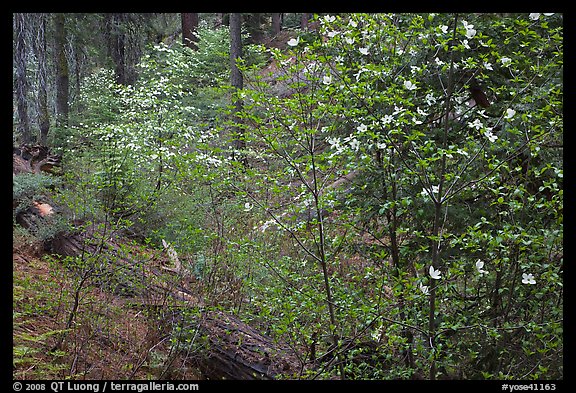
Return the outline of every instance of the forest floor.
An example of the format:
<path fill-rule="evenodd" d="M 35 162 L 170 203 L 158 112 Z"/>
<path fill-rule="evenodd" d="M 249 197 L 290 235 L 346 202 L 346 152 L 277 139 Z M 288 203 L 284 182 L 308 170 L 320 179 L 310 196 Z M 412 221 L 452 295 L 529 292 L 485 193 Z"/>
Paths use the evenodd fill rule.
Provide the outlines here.
<path fill-rule="evenodd" d="M 237 316 L 223 311 L 217 291 L 208 296 L 210 285 L 201 280 L 187 267 L 190 262 L 187 255 L 178 256 L 175 250 L 163 240 L 163 248 L 135 242 L 123 231 L 114 228 L 109 221 L 84 222 L 67 215 L 64 208 L 53 201 L 50 190 L 30 186 L 30 181 L 38 183 L 38 174 L 46 169 L 44 164 L 52 157 L 47 148 L 14 148 L 13 229 L 13 379 L 98 379 L 121 380 L 154 379 L 192 380 L 205 379 L 273 379 L 280 374 L 296 375 L 302 368 L 292 351 L 243 321 Z M 226 294 L 229 287 L 214 283 Z"/>
<path fill-rule="evenodd" d="M 135 308 L 124 296 L 119 296 L 92 284 L 77 292 L 79 280 L 57 259 L 44 252 L 40 244 L 31 242 L 27 236 L 15 232 L 13 250 L 13 378 L 19 379 L 147 379 L 162 376 L 192 380 L 201 379 L 200 373 L 193 367 L 168 368 L 166 361 L 170 351 L 168 336 L 154 316 L 142 309 Z M 169 370 L 178 369 L 180 376 L 168 375 Z M 75 298 L 78 293 L 78 306 L 74 313 Z"/>

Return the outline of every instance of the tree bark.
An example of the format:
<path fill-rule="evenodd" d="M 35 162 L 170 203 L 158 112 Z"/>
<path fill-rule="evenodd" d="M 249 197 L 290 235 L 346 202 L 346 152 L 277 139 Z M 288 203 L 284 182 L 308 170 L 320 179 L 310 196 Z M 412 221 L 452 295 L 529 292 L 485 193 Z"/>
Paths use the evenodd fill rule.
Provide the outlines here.
<path fill-rule="evenodd" d="M 307 30 L 310 17 L 310 13 L 302 13 L 301 22 L 301 27 L 303 30 Z"/>
<path fill-rule="evenodd" d="M 233 88 L 233 104 L 235 108 L 235 120 L 238 124 L 240 120 L 237 115 L 242 109 L 243 105 L 242 101 L 235 93 L 239 90 L 243 89 L 243 77 L 237 65 L 237 59 L 242 58 L 242 40 L 241 33 L 242 15 L 239 13 L 231 13 L 229 26 L 230 32 L 230 53 L 231 75 L 231 85 Z M 234 145 L 235 143 L 235 150 L 234 154 L 236 159 L 246 166 L 246 159 L 243 153 L 245 146 L 245 142 L 243 132 L 240 127 L 236 127 Z"/>
<path fill-rule="evenodd" d="M 14 56 L 16 65 L 16 95 L 18 119 L 18 124 L 17 128 L 20 135 L 22 143 L 30 143 L 32 138 L 28 114 L 27 100 L 26 99 L 28 88 L 28 84 L 26 72 L 26 45 L 25 41 L 26 21 L 25 15 L 21 13 L 14 13 L 14 20 L 16 39 Z"/>
<path fill-rule="evenodd" d="M 237 13 L 232 13 L 230 16 L 230 49 L 231 71 L 231 84 L 235 89 L 243 89 L 243 77 L 236 63 L 237 59 L 242 57 L 241 22 L 241 14 Z"/>
<path fill-rule="evenodd" d="M 39 17 L 38 33 L 37 40 L 36 49 L 38 61 L 38 80 L 39 84 L 38 89 L 38 120 L 40 132 L 40 145 L 46 145 L 50 124 L 50 119 L 47 101 L 47 78 L 46 55 L 46 22 L 47 14 L 40 14 Z"/>
<path fill-rule="evenodd" d="M 69 103 L 69 75 L 68 64 L 66 54 L 66 40 L 65 15 L 61 13 L 56 13 L 54 17 L 55 31 L 56 72 L 56 122 L 59 127 L 67 125 L 68 121 Z"/>
<path fill-rule="evenodd" d="M 280 13 L 272 13 L 272 23 L 273 33 L 274 35 L 278 35 L 280 33 L 281 29 L 281 18 L 282 14 Z"/>
<path fill-rule="evenodd" d="M 193 50 L 199 49 L 197 45 L 198 39 L 196 35 L 199 21 L 198 13 L 181 13 L 182 29 L 182 43 L 187 46 Z"/>
<path fill-rule="evenodd" d="M 258 44 L 263 42 L 264 37 L 265 33 L 262 27 L 263 23 L 263 13 L 245 13 L 247 14 L 242 14 L 245 27 L 248 33 L 248 38 L 249 43 L 254 44 Z"/>
<path fill-rule="evenodd" d="M 80 97 L 81 89 L 81 83 L 82 77 L 83 65 L 87 58 L 86 51 L 86 45 L 83 39 L 80 35 L 75 35 L 73 43 L 72 52 L 73 50 L 74 85 L 73 94 L 70 98 L 70 102 L 74 102 L 75 98 Z M 77 15 L 75 23 L 82 23 L 82 17 L 78 16 Z M 77 113 L 81 112 L 81 108 L 77 107 Z"/>
<path fill-rule="evenodd" d="M 125 34 L 123 30 L 123 22 L 125 18 L 123 13 L 113 13 L 111 22 L 112 22 L 110 38 L 111 55 L 115 65 L 115 70 L 116 82 L 120 84 L 125 85 L 127 82 L 125 55 Z"/>
<path fill-rule="evenodd" d="M 217 24 L 216 28 L 217 27 L 222 26 L 229 26 L 229 14 L 227 13 L 218 13 Z"/>
<path fill-rule="evenodd" d="M 13 147 L 13 174 L 16 175 L 22 173 L 37 173 L 45 172 L 55 174 L 57 173 L 61 162 L 61 156 L 51 153 L 48 147 L 41 145 L 35 145 L 23 144 L 18 147 Z"/>
<path fill-rule="evenodd" d="M 209 311 L 202 316 L 199 323 L 199 332 L 207 341 L 206 350 L 202 351 L 195 362 L 207 380 L 266 380 L 275 379 L 280 373 L 289 376 L 297 375 L 300 370 L 300 363 L 294 354 L 287 347 L 273 341 L 270 337 L 263 335 L 253 328 L 232 315 L 219 311 Z"/>

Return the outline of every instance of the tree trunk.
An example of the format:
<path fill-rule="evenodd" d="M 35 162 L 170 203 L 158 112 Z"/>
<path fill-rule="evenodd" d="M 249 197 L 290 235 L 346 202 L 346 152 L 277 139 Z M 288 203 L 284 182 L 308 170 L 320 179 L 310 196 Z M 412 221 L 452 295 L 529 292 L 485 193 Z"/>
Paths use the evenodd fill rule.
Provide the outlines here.
<path fill-rule="evenodd" d="M 243 104 L 242 101 L 235 93 L 243 88 L 243 78 L 242 74 L 237 66 L 237 59 L 242 58 L 242 48 L 241 27 L 242 15 L 239 13 L 231 13 L 229 26 L 230 30 L 230 51 L 231 73 L 231 84 L 234 90 L 233 97 L 233 102 L 235 109 L 235 120 L 238 124 L 240 120 L 237 115 L 242 109 Z M 236 159 L 246 166 L 246 159 L 244 156 L 243 152 L 245 148 L 245 142 L 243 132 L 238 126 L 235 131 L 235 137 L 234 142 L 235 146 L 235 150 L 234 154 Z"/>
<path fill-rule="evenodd" d="M 216 28 L 217 27 L 222 26 L 229 26 L 229 14 L 227 13 L 218 13 L 217 24 Z"/>
<path fill-rule="evenodd" d="M 73 52 L 73 56 L 74 62 L 73 66 L 74 72 L 74 83 L 73 96 L 72 94 L 69 101 L 74 102 L 76 98 L 80 98 L 81 89 L 82 75 L 83 65 L 86 60 L 87 56 L 85 51 L 86 49 L 86 45 L 83 40 L 79 35 L 75 35 L 72 48 Z M 76 17 L 75 23 L 81 23 L 82 21 L 81 17 Z M 76 105 L 76 112 L 80 113 L 83 109 Z"/>
<path fill-rule="evenodd" d="M 56 122 L 59 127 L 67 125 L 68 121 L 69 103 L 69 73 L 66 52 L 66 40 L 65 15 L 61 13 L 56 13 L 54 17 L 55 29 L 55 42 L 56 64 Z"/>
<path fill-rule="evenodd" d="M 239 89 L 243 89 L 243 78 L 241 73 L 236 64 L 236 60 L 242 56 L 241 24 L 241 13 L 232 13 L 230 16 L 230 39 L 231 79 L 231 84 L 234 88 Z"/>
<path fill-rule="evenodd" d="M 280 13 L 272 13 L 272 23 L 273 33 L 274 35 L 278 35 L 280 33 L 281 29 L 281 18 L 282 14 Z"/>
<path fill-rule="evenodd" d="M 32 136 L 30 130 L 27 102 L 26 97 L 28 89 L 28 83 L 26 73 L 26 50 L 25 41 L 26 19 L 24 14 L 20 13 L 14 13 L 14 20 L 16 39 L 14 56 L 16 65 L 16 95 L 18 119 L 18 131 L 21 137 L 21 143 L 30 143 Z"/>
<path fill-rule="evenodd" d="M 263 42 L 264 37 L 265 33 L 262 27 L 263 23 L 263 13 L 247 13 L 243 15 L 243 19 L 245 27 L 248 33 L 248 39 L 249 43 L 254 44 L 259 44 Z"/>
<path fill-rule="evenodd" d="M 35 145 L 23 144 L 18 147 L 13 147 L 13 174 L 16 175 L 23 173 L 37 173 L 45 172 L 53 174 L 58 174 L 62 156 L 51 153 L 48 147 L 41 145 Z"/>
<path fill-rule="evenodd" d="M 126 66 L 125 57 L 125 34 L 123 28 L 123 22 L 125 18 L 123 13 L 114 13 L 111 20 L 112 24 L 111 28 L 110 41 L 111 54 L 115 65 L 115 70 L 116 82 L 123 85 L 127 84 Z"/>
<path fill-rule="evenodd" d="M 198 48 L 197 44 L 198 40 L 196 36 L 199 20 L 198 13 L 181 13 L 182 29 L 182 43 L 187 46 L 193 50 L 197 50 Z"/>
<path fill-rule="evenodd" d="M 47 14 L 40 14 L 40 17 L 38 29 L 38 38 L 36 47 L 38 62 L 38 80 L 39 84 L 38 89 L 38 120 L 40 132 L 40 145 L 46 145 L 50 124 L 50 120 L 47 102 L 47 79 L 46 56 L 46 22 Z"/>
<path fill-rule="evenodd" d="M 301 27 L 303 30 L 307 30 L 310 17 L 310 13 L 302 13 L 301 22 Z"/>
<path fill-rule="evenodd" d="M 446 155 L 442 155 L 438 189 L 438 200 L 434 202 L 434 219 L 431 237 L 431 250 L 432 248 L 431 263 L 434 269 L 441 268 L 439 251 L 440 245 L 440 240 L 434 240 L 439 238 L 441 226 L 441 219 L 443 204 L 442 199 L 446 169 Z M 443 140 L 440 148 L 448 148 L 448 134 L 450 130 L 450 124 L 449 119 L 452 108 L 452 104 L 454 87 L 454 72 L 455 68 L 454 61 L 454 49 L 450 53 L 450 66 L 448 74 L 447 97 L 445 103 Z M 430 290 L 429 303 L 429 317 L 428 326 L 429 334 L 428 341 L 434 352 L 439 351 L 436 348 L 436 319 L 435 315 L 436 311 L 436 285 L 433 285 Z M 435 353 L 431 361 L 429 373 L 429 380 L 436 380 L 436 360 L 437 354 Z M 453 41 L 456 42 L 458 14 L 454 14 Z"/>

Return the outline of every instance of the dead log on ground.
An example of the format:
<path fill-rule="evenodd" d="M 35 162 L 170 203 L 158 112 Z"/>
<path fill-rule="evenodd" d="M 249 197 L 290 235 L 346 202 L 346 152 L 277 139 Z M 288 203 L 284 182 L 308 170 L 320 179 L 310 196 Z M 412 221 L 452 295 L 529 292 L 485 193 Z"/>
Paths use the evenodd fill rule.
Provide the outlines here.
<path fill-rule="evenodd" d="M 167 309 L 171 307 L 199 307 L 201 302 L 195 300 L 194 291 L 190 291 L 182 286 L 181 275 L 171 269 L 163 269 L 152 266 L 150 259 L 146 262 L 137 257 L 138 247 L 127 243 L 118 233 L 106 233 L 95 224 L 87 227 L 83 226 L 77 230 L 63 231 L 55 235 L 49 242 L 52 253 L 64 256 L 81 256 L 94 259 L 86 266 L 81 267 L 93 269 L 94 283 L 112 292 L 145 305 Z M 236 317 L 220 311 L 210 311 L 202 314 L 199 323 L 199 334 L 204 344 L 190 361 L 201 371 L 206 379 L 217 380 L 225 379 L 234 380 L 264 380 L 277 379 L 281 375 L 286 378 L 297 377 L 302 371 L 301 363 L 295 353 L 286 346 L 275 342 L 272 338 L 262 334 Z M 35 202 L 31 207 L 21 212 L 18 217 L 22 226 L 33 232 L 46 225 L 54 217 L 51 205 Z M 165 264 L 171 259 L 167 254 Z"/>
<path fill-rule="evenodd" d="M 13 147 L 13 174 L 28 173 L 37 173 L 45 172 L 53 174 L 57 174 L 57 168 L 59 168 L 61 163 L 61 156 L 56 154 L 52 154 L 47 146 L 37 145 L 22 145 L 18 147 Z"/>
<path fill-rule="evenodd" d="M 200 322 L 200 331 L 208 345 L 196 359 L 196 365 L 201 371 L 206 379 L 215 380 L 266 380 L 275 379 L 282 374 L 286 376 L 297 376 L 301 370 L 300 363 L 294 353 L 286 347 L 274 342 L 270 337 L 264 335 L 232 315 L 218 311 L 205 312 Z"/>

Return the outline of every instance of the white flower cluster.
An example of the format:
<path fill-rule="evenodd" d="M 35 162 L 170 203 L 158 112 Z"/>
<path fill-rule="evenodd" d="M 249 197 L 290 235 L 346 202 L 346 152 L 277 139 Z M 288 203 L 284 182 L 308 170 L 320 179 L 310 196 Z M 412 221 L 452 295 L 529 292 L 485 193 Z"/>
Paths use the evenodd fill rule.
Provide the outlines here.
<path fill-rule="evenodd" d="M 533 20 L 537 20 L 539 19 L 541 14 L 539 13 L 530 13 L 529 16 L 530 19 Z M 555 13 L 543 13 L 543 15 L 548 16 L 550 16 L 554 14 Z"/>
<path fill-rule="evenodd" d="M 536 280 L 534 278 L 533 274 L 527 273 L 522 273 L 522 284 L 528 284 L 532 285 L 536 284 Z M 428 272 L 431 278 L 435 280 L 439 280 L 442 278 L 440 269 L 435 269 L 434 266 L 430 266 Z M 479 259 L 475 263 L 476 270 L 481 276 L 490 273 L 484 269 L 485 263 Z M 424 285 L 421 281 L 419 284 L 419 290 L 425 295 L 429 295 L 429 286 Z"/>
<path fill-rule="evenodd" d="M 329 137 L 325 140 L 330 144 L 331 149 L 335 150 L 335 154 L 340 154 L 344 151 L 344 147 L 342 146 L 341 141 L 339 137 Z"/>
<path fill-rule="evenodd" d="M 203 162 L 214 167 L 218 167 L 222 165 L 223 164 L 223 160 L 219 159 L 220 158 L 213 157 L 207 154 L 202 153 L 198 153 L 196 157 L 196 158 L 198 162 Z"/>
<path fill-rule="evenodd" d="M 467 21 L 463 20 L 462 22 L 466 31 L 465 34 L 468 39 L 469 39 L 473 38 L 476 34 L 478 32 L 474 29 L 474 25 L 473 24 L 469 24 Z"/>
<path fill-rule="evenodd" d="M 424 199 L 428 198 L 431 194 L 438 194 L 439 192 L 439 186 L 437 185 L 433 185 L 431 189 L 431 190 L 424 188 L 423 189 L 420 194 Z"/>
<path fill-rule="evenodd" d="M 470 122 L 468 123 L 468 127 L 473 128 L 477 130 L 482 130 L 483 135 L 492 143 L 496 141 L 498 139 L 497 135 L 493 134 L 492 129 L 493 128 L 486 128 L 480 119 L 475 119 L 474 122 Z M 511 111 L 506 113 L 510 116 L 510 117 L 514 115 L 516 111 L 510 110 L 508 111 Z"/>

